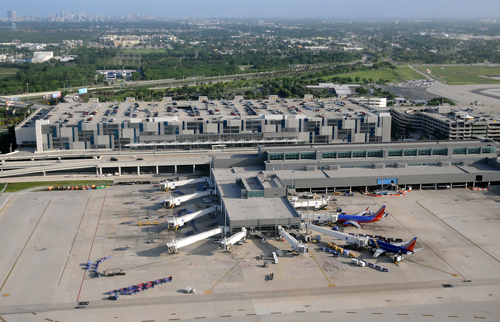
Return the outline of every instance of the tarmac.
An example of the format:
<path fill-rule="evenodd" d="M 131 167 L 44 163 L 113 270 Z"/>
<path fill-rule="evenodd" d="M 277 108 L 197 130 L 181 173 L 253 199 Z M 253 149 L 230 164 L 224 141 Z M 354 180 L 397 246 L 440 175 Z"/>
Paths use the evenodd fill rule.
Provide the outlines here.
<path fill-rule="evenodd" d="M 190 222 L 177 231 L 167 230 L 165 220 L 183 207 L 194 211 L 207 206 L 200 199 L 172 210 L 163 208 L 159 202 L 170 193 L 159 191 L 151 185 L 133 185 L 86 191 L 50 191 L 6 193 L 0 196 L 0 322 L 65 321 L 223 321 L 458 321 L 498 320 L 500 314 L 500 243 L 498 206 L 500 190 L 476 191 L 462 189 L 408 192 L 405 197 L 373 198 L 356 193 L 355 197 L 336 196 L 338 207 L 351 214 L 369 207 L 374 211 L 385 204 L 390 215 L 381 222 L 367 224 L 361 229 L 345 226 L 344 232 L 371 234 L 408 240 L 418 235 L 417 248 L 424 248 L 395 265 L 386 255 L 373 260 L 369 250 L 352 250 L 365 260 L 390 269 L 386 272 L 352 265 L 347 257 L 336 258 L 318 249 L 328 242 L 342 243 L 324 235 L 319 243 L 309 243 L 310 254 L 294 256 L 286 252 L 291 245 L 270 238 L 266 244 L 251 239 L 225 253 L 210 239 L 187 246 L 174 255 L 166 253 L 165 243 L 175 238 L 183 238 L 186 231 L 194 229 Z M 107 300 L 108 291 L 161 278 L 172 275 L 173 281 L 134 295 L 121 295 L 118 301 Z M 84 269 L 88 260 L 96 261 L 111 254 L 109 259 L 100 264 L 99 271 L 114 268 L 127 269 L 126 276 L 98 277 Z M 285 256 L 279 258 L 279 263 L 263 267 L 276 249 L 285 250 Z M 214 219 L 207 217 L 195 221 L 200 231 L 211 229 L 206 226 Z M 188 285 L 196 288 L 196 294 L 185 294 L 184 290 Z M 187 194 L 195 190 L 197 186 L 187 186 L 180 189 Z M 146 222 L 158 221 L 158 225 L 145 226 Z M 269 273 L 274 273 L 274 280 L 268 280 Z M 223 218 L 218 215 L 219 224 L 223 225 Z M 116 250 L 129 245 L 129 250 Z"/>

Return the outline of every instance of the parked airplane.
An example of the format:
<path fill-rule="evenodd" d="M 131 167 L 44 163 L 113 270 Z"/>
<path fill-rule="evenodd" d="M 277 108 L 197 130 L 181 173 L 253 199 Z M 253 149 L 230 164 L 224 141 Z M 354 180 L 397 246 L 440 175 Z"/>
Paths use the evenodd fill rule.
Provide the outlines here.
<path fill-rule="evenodd" d="M 423 249 L 424 248 L 415 249 L 416 242 L 418 237 L 414 237 L 413 239 L 407 242 L 395 243 L 393 244 L 374 239 L 370 240 L 370 245 L 377 247 L 371 251 L 374 251 L 373 257 L 375 258 L 382 254 L 387 253 L 392 253 L 400 255 L 407 255 L 415 253 L 415 252 Z"/>
<path fill-rule="evenodd" d="M 339 214 L 337 221 L 342 222 L 346 225 L 353 225 L 359 228 L 363 227 L 359 223 L 367 223 L 376 222 L 382 220 L 387 215 L 385 212 L 385 204 L 375 213 L 371 215 L 365 215 L 368 209 L 355 215 Z"/>

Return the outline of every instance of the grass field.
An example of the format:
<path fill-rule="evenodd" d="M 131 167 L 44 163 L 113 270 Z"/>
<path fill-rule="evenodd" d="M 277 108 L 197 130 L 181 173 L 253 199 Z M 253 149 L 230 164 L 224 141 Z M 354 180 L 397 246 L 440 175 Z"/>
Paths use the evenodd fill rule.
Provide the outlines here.
<path fill-rule="evenodd" d="M 387 69 L 383 69 L 366 71 L 362 71 L 343 74 L 334 75 L 334 76 L 345 77 L 350 77 L 354 79 L 355 77 L 366 78 L 368 79 L 371 78 L 376 81 L 378 79 L 384 79 L 389 80 L 392 82 L 403 82 L 409 80 L 423 79 L 424 77 L 407 66 L 399 66 L 396 70 Z"/>
<path fill-rule="evenodd" d="M 446 66 L 448 65 L 436 66 L 422 65 L 417 67 L 424 72 L 428 69 L 430 69 L 433 76 L 444 80 L 447 84 L 452 85 L 477 84 L 500 84 L 500 67 L 472 66 Z M 480 76 L 489 76 L 498 77 L 498 80 Z"/>
<path fill-rule="evenodd" d="M 9 76 L 14 75 L 17 73 L 18 69 L 16 68 L 0 68 L 0 79 L 4 79 L 4 78 Z"/>
<path fill-rule="evenodd" d="M 46 186 L 46 187 L 53 186 L 70 186 L 93 185 L 113 185 L 113 180 L 104 180 L 98 181 L 100 180 L 87 181 L 81 180 L 79 181 L 56 181 L 34 182 L 27 182 L 13 183 L 9 183 L 5 191 L 6 192 L 15 192 L 26 189 L 37 187 L 41 187 Z"/>

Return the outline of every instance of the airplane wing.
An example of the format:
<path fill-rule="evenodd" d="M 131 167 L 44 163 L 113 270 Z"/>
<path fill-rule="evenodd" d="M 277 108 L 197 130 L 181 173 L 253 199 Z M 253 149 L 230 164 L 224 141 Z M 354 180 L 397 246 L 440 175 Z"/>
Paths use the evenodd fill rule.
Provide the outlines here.
<path fill-rule="evenodd" d="M 374 259 L 375 258 L 382 254 L 386 252 L 386 250 L 382 248 L 377 248 L 373 255 Z"/>
<path fill-rule="evenodd" d="M 345 223 L 353 225 L 357 227 L 357 228 L 361 228 L 361 224 L 360 226 L 359 223 L 355 221 L 346 221 Z"/>
<path fill-rule="evenodd" d="M 368 206 L 364 211 L 359 212 L 353 215 L 356 216 L 366 216 L 370 215 L 369 208 Z"/>

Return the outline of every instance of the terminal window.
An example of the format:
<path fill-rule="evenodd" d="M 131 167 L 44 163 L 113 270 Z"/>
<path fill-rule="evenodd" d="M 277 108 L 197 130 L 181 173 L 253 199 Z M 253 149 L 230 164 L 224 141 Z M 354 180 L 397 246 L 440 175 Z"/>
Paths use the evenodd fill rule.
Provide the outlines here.
<path fill-rule="evenodd" d="M 454 148 L 453 153 L 453 154 L 460 155 L 465 155 L 467 152 L 467 148 Z"/>
<path fill-rule="evenodd" d="M 351 152 L 349 151 L 340 151 L 342 152 L 338 152 L 338 158 L 350 158 L 351 156 Z"/>
<path fill-rule="evenodd" d="M 322 154 L 322 158 L 336 158 L 336 154 L 337 156 L 336 152 L 323 152 Z"/>
<path fill-rule="evenodd" d="M 440 148 L 438 149 L 433 149 L 433 150 L 432 154 L 435 155 L 447 155 L 447 148 Z"/>
<path fill-rule="evenodd" d="M 418 155 L 420 156 L 425 155 L 423 156 L 431 155 L 431 149 L 422 149 L 418 150 Z"/>
<path fill-rule="evenodd" d="M 468 154 L 480 154 L 481 149 L 478 147 L 469 147 L 468 150 Z"/>
<path fill-rule="evenodd" d="M 390 157 L 393 156 L 402 156 L 403 154 L 403 150 L 389 150 L 388 154 Z"/>
<path fill-rule="evenodd" d="M 269 160 L 283 160 L 283 154 L 281 153 L 269 153 Z"/>
<path fill-rule="evenodd" d="M 413 149 L 409 150 L 405 150 L 404 152 L 404 156 L 415 156 L 417 155 L 417 151 L 416 149 Z"/>
<path fill-rule="evenodd" d="M 379 151 L 368 151 L 368 157 L 382 157 L 383 155 L 383 151 L 381 150 L 377 150 Z"/>
<path fill-rule="evenodd" d="M 366 151 L 353 151 L 353 158 L 362 158 L 366 157 Z"/>
<path fill-rule="evenodd" d="M 301 153 L 300 158 L 303 159 L 315 159 L 315 154 L 314 152 L 312 153 Z"/>
<path fill-rule="evenodd" d="M 496 151 L 495 147 L 483 147 L 482 149 L 482 153 L 495 153 Z"/>

